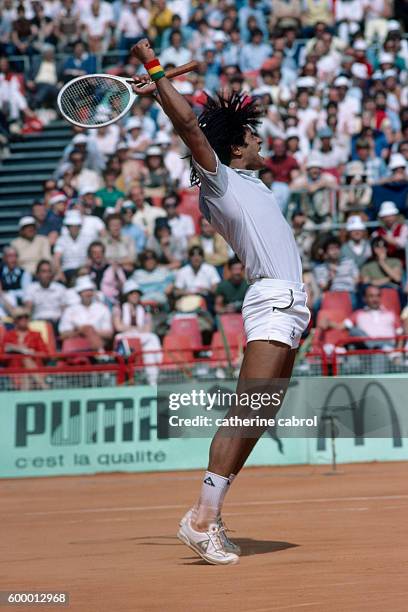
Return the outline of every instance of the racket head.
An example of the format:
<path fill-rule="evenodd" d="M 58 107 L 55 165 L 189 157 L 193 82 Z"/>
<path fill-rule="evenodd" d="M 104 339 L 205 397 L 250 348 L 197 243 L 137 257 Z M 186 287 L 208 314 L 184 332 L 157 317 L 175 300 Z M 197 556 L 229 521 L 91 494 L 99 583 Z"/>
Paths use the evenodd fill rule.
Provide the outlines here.
<path fill-rule="evenodd" d="M 118 121 L 129 111 L 137 97 L 127 79 L 108 74 L 96 73 L 74 78 L 64 85 L 58 94 L 57 101 L 58 107 L 62 116 L 73 125 L 88 129 L 95 129 L 107 126 Z"/>

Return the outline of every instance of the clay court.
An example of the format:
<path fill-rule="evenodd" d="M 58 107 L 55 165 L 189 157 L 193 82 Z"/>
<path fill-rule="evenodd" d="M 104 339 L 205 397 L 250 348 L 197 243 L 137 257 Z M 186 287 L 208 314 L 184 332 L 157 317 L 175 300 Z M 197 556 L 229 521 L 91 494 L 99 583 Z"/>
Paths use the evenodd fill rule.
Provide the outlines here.
<path fill-rule="evenodd" d="M 70 592 L 70 609 L 84 612 L 173 611 L 182 612 L 215 610 L 256 612 L 277 611 L 406 612 L 408 608 L 407 566 L 408 558 L 407 525 L 408 508 L 407 463 L 370 463 L 339 466 L 340 475 L 330 476 L 326 466 L 302 466 L 245 469 L 229 493 L 224 512 L 226 522 L 233 531 L 230 535 L 242 546 L 243 554 L 239 565 L 224 568 L 206 565 L 175 538 L 178 520 L 198 491 L 199 472 L 189 472 L 30 479 L 2 481 L 2 536 L 1 589 L 63 591 Z M 19 610 L 38 607 L 18 606 Z"/>

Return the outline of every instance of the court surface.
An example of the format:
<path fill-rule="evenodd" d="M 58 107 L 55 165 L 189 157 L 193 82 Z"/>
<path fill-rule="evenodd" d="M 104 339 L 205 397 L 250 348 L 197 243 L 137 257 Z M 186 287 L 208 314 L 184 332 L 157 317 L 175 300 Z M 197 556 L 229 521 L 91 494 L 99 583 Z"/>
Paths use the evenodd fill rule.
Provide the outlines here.
<path fill-rule="evenodd" d="M 408 612 L 408 463 L 370 463 L 339 466 L 340 475 L 330 477 L 327 466 L 296 466 L 273 468 L 251 468 L 244 470 L 229 492 L 224 515 L 232 536 L 244 551 L 238 566 L 220 567 L 206 565 L 175 539 L 178 520 L 195 497 L 199 486 L 199 472 L 188 472 L 31 479 L 1 481 L 1 590 L 70 591 L 70 609 L 85 612 L 157 611 L 164 612 L 222 611 L 245 612 L 293 611 L 298 612 Z M 41 608 L 24 606 L 13 609 L 33 610 Z"/>

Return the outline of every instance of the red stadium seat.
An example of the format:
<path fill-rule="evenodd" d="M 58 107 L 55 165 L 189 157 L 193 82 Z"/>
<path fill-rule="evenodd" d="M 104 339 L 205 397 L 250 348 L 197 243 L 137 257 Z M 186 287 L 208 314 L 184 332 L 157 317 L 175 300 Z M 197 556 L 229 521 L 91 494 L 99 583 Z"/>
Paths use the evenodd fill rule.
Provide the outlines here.
<path fill-rule="evenodd" d="M 192 340 L 190 336 L 174 333 L 170 333 L 164 337 L 163 344 L 163 364 L 167 367 L 181 367 L 187 363 L 191 363 L 194 359 Z"/>
<path fill-rule="evenodd" d="M 236 336 L 231 337 L 231 336 L 225 338 L 229 348 L 229 358 L 221 332 L 218 331 L 213 334 L 211 345 L 212 355 L 212 360 L 219 362 L 219 365 L 224 365 L 228 364 L 230 358 L 233 364 L 236 365 L 244 346 L 244 338 Z"/>
<path fill-rule="evenodd" d="M 196 315 L 190 316 L 186 316 L 180 317 L 176 315 L 172 320 L 170 326 L 170 334 L 177 334 L 187 336 L 191 339 L 192 345 L 195 349 L 202 345 L 202 341 L 201 334 L 198 321 L 198 317 Z"/>
<path fill-rule="evenodd" d="M 193 218 L 195 225 L 196 233 L 199 233 L 200 229 L 200 225 L 201 213 L 199 209 L 199 199 L 198 195 L 199 193 L 198 189 L 194 188 L 195 189 L 184 190 L 180 195 L 180 204 L 178 208 L 178 212 L 189 215 Z"/>
<path fill-rule="evenodd" d="M 131 337 L 125 338 L 119 338 L 115 336 L 113 350 L 117 352 L 121 343 L 124 350 L 124 355 L 129 356 L 131 353 L 134 357 L 133 362 L 136 365 L 143 365 L 142 350 L 142 345 L 140 339 L 136 337 L 132 338 Z"/>
<path fill-rule="evenodd" d="M 352 305 L 350 295 L 347 291 L 328 291 L 323 293 L 321 309 L 325 310 L 329 310 L 340 311 L 343 313 L 343 319 L 350 315 L 352 312 Z"/>
<path fill-rule="evenodd" d="M 394 312 L 398 317 L 401 312 L 401 307 L 400 302 L 399 295 L 397 290 L 393 288 L 383 288 L 381 291 L 381 305 L 385 308 Z"/>
<path fill-rule="evenodd" d="M 220 315 L 220 323 L 227 337 L 242 338 L 245 334 L 243 320 L 241 313 L 229 313 Z"/>
<path fill-rule="evenodd" d="M 313 341 L 314 348 L 321 348 L 322 345 L 326 344 L 330 344 L 334 345 L 350 336 L 346 330 L 328 329 L 326 330 L 318 330 L 320 333 L 315 334 Z M 345 318 L 343 310 L 322 309 L 318 312 L 317 319 L 317 328 L 324 318 L 334 322 L 341 323 Z"/>
<path fill-rule="evenodd" d="M 92 351 L 92 348 L 86 338 L 78 337 L 68 338 L 63 341 L 62 348 L 62 352 L 75 352 L 88 351 Z"/>
<path fill-rule="evenodd" d="M 47 346 L 50 354 L 55 354 L 57 349 L 56 348 L 56 340 L 53 326 L 50 322 L 46 321 L 39 320 L 35 320 L 30 322 L 29 326 L 30 330 L 39 332 L 41 335 L 43 340 Z"/>

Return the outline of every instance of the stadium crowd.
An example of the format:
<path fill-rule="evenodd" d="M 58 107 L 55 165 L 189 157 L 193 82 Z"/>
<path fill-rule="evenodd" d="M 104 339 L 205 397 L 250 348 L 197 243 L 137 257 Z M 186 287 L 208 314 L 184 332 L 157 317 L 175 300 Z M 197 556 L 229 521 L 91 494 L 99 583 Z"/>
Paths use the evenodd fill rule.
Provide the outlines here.
<path fill-rule="evenodd" d="M 0 0 L 0 144 L 5 158 L 9 140 L 30 132 L 56 116 L 56 94 L 63 83 L 76 76 L 103 70 L 128 77 L 144 71 L 129 54 L 130 47 L 142 37 L 149 36 L 165 69 L 198 59 L 199 70 L 174 83 L 198 113 L 206 95 L 219 91 L 243 91 L 257 97 L 266 112 L 259 129 L 266 166 L 258 175 L 271 190 L 291 225 L 302 257 L 310 307 L 320 330 L 347 329 L 351 335 L 393 338 L 408 331 L 406 256 L 408 237 L 408 46 L 408 2 L 401 0 L 220 0 L 208 3 L 186 0 L 55 0 L 19 2 Z M 217 326 L 216 314 L 240 312 L 247 285 L 243 267 L 227 244 L 198 213 L 198 188 L 191 189 L 188 152 L 174 133 L 168 119 L 153 99 L 139 96 L 130 114 L 117 124 L 88 132 L 76 127 L 54 174 L 45 182 L 43 197 L 32 204 L 31 215 L 20 219 L 18 236 L 4 249 L 0 273 L 0 317 L 16 324 L 3 337 L 3 351 L 19 343 L 32 353 L 45 349 L 27 325 L 30 319 L 50 321 L 61 343 L 80 337 L 84 346 L 101 353 L 114 346 L 123 350 L 127 340 L 137 336 L 146 351 L 153 351 L 145 363 L 149 381 L 156 381 L 161 343 L 172 319 L 180 313 L 196 314 L 206 345 Z M 338 292 L 349 296 L 353 314 L 333 321 L 328 310 L 319 317 L 325 294 Z M 399 301 L 398 313 L 382 306 L 380 289 L 394 289 Z M 365 347 L 395 346 L 395 341 L 366 341 Z"/>

